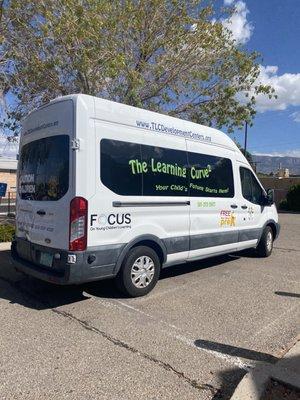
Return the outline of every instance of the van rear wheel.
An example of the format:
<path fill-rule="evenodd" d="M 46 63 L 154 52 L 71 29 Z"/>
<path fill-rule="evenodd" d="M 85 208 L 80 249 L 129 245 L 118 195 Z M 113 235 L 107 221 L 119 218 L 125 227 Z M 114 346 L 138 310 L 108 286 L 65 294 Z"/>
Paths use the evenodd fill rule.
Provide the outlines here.
<path fill-rule="evenodd" d="M 270 226 L 266 226 L 266 227 L 263 232 L 262 236 L 258 245 L 257 248 L 258 255 L 261 257 L 268 257 L 271 255 L 273 247 L 273 242 L 274 240 L 272 228 Z"/>
<path fill-rule="evenodd" d="M 146 246 L 139 246 L 131 249 L 123 261 L 121 268 L 116 278 L 118 288 L 126 295 L 132 297 L 136 297 L 145 295 L 151 291 L 157 283 L 159 276 L 161 267 L 159 258 L 156 252 L 152 249 Z"/>

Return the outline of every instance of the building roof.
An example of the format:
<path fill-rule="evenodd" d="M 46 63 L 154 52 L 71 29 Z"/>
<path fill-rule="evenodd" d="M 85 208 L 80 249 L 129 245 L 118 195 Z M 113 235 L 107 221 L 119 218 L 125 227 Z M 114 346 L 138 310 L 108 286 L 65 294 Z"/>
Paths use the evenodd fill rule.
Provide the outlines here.
<path fill-rule="evenodd" d="M 17 166 L 18 160 L 11 158 L 0 157 L 0 169 L 3 170 L 17 170 Z"/>

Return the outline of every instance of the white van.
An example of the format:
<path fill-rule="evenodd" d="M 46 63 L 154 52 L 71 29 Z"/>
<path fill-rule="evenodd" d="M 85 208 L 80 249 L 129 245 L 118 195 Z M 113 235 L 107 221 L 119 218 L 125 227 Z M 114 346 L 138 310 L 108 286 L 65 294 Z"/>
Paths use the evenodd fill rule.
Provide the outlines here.
<path fill-rule="evenodd" d="M 24 122 L 20 142 L 20 156 L 18 168 L 18 185 L 15 238 L 12 244 L 13 263 L 19 271 L 56 284 L 73 284 L 115 277 L 120 287 L 129 297 L 147 294 L 157 283 L 161 268 L 249 248 L 256 248 L 259 255 L 267 257 L 271 254 L 273 243 L 279 232 L 278 215 L 270 194 L 266 193 L 242 153 L 228 136 L 217 130 L 164 115 L 85 95 L 73 95 L 59 98 L 31 113 Z"/>

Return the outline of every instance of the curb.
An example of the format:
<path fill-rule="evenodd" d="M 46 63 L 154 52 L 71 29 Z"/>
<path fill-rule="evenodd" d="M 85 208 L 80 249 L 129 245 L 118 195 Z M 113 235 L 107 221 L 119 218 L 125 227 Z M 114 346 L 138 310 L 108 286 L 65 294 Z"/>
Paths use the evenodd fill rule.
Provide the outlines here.
<path fill-rule="evenodd" d="M 11 242 L 0 242 L 0 251 L 3 251 L 10 250 L 11 246 Z"/>
<path fill-rule="evenodd" d="M 296 388 L 300 390 L 300 382 L 299 378 L 300 374 L 300 336 L 298 336 L 294 345 L 285 355 L 285 356 L 274 365 L 269 364 L 256 367 L 247 374 L 244 377 L 237 387 L 231 399 L 232 400 L 259 400 L 264 392 L 267 384 L 271 378 Z"/>

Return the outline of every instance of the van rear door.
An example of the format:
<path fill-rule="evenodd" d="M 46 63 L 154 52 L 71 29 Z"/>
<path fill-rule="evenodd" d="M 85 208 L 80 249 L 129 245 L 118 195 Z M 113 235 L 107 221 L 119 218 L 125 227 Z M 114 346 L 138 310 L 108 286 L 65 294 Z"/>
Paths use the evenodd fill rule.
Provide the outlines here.
<path fill-rule="evenodd" d="M 32 243 L 59 249 L 68 249 L 69 243 L 69 207 L 71 199 L 74 195 L 72 179 L 72 158 L 71 141 L 74 135 L 73 104 L 72 100 L 67 100 L 49 105 L 31 114 L 24 124 L 24 131 L 21 138 L 20 157 L 18 168 L 18 192 L 17 199 L 16 234 L 18 238 L 23 238 Z"/>

